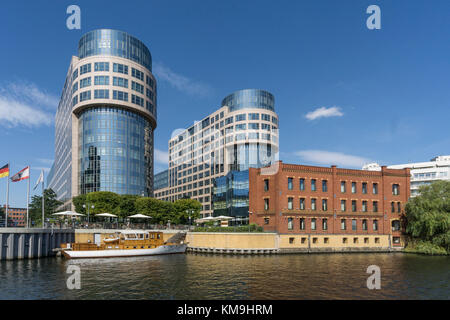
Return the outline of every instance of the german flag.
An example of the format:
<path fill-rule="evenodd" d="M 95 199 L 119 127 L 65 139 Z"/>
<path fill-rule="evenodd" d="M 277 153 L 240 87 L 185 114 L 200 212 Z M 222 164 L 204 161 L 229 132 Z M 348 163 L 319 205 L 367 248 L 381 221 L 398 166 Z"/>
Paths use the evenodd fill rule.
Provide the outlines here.
<path fill-rule="evenodd" d="M 0 178 L 7 177 L 9 176 L 9 164 L 6 165 L 0 168 Z"/>

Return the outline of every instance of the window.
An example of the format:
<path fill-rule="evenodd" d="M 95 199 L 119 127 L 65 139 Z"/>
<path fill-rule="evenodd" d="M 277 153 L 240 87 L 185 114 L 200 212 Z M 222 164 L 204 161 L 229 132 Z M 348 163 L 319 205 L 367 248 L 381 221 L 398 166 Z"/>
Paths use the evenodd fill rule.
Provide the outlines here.
<path fill-rule="evenodd" d="M 243 124 L 236 124 L 235 126 L 235 130 L 237 131 L 241 131 L 246 130 L 246 125 L 245 123 Z"/>
<path fill-rule="evenodd" d="M 352 230 L 355 231 L 357 230 L 357 220 L 356 219 L 352 219 Z"/>
<path fill-rule="evenodd" d="M 344 212 L 346 211 L 346 200 L 341 200 L 341 211 Z"/>
<path fill-rule="evenodd" d="M 293 199 L 294 198 L 290 197 L 288 199 L 288 210 L 292 210 L 293 208 Z"/>
<path fill-rule="evenodd" d="M 345 237 L 342 239 L 344 244 L 347 244 L 348 243 L 348 239 Z"/>
<path fill-rule="evenodd" d="M 109 71 L 109 62 L 96 62 L 94 65 L 94 71 Z"/>
<path fill-rule="evenodd" d="M 293 218 L 288 218 L 288 230 L 293 230 Z"/>
<path fill-rule="evenodd" d="M 134 81 L 132 81 L 132 88 L 133 90 L 142 94 L 143 94 L 144 90 L 144 86 Z"/>
<path fill-rule="evenodd" d="M 393 202 L 391 202 L 391 213 L 395 213 L 395 203 Z"/>
<path fill-rule="evenodd" d="M 300 180 L 300 190 L 303 191 L 305 190 L 305 180 L 306 179 L 302 178 Z"/>
<path fill-rule="evenodd" d="M 369 243 L 369 238 L 365 237 L 367 238 L 364 238 L 364 243 L 367 244 Z"/>
<path fill-rule="evenodd" d="M 302 237 L 301 239 L 301 243 L 304 244 L 306 243 L 307 238 L 306 237 Z"/>
<path fill-rule="evenodd" d="M 134 77 L 142 81 L 144 81 L 144 73 L 134 68 L 132 68 L 132 77 Z"/>
<path fill-rule="evenodd" d="M 400 237 L 393 237 L 393 244 L 400 244 Z"/>
<path fill-rule="evenodd" d="M 269 179 L 265 179 L 264 182 L 264 191 L 268 191 L 269 189 Z"/>
<path fill-rule="evenodd" d="M 72 80 L 75 80 L 78 76 L 78 69 L 77 69 L 73 72 L 72 76 Z"/>
<path fill-rule="evenodd" d="M 152 79 L 148 76 L 146 76 L 146 84 L 150 86 L 152 89 L 154 84 L 154 83 Z M 213 122 L 213 118 L 212 120 L 211 124 Z"/>
<path fill-rule="evenodd" d="M 397 212 L 400 213 L 401 213 L 401 202 L 397 202 Z"/>
<path fill-rule="evenodd" d="M 346 219 L 341 219 L 341 230 L 346 230 Z"/>
<path fill-rule="evenodd" d="M 367 194 L 367 184 L 368 183 L 364 182 L 362 184 L 362 192 L 363 194 Z"/>
<path fill-rule="evenodd" d="M 113 84 L 114 86 L 118 86 L 126 88 L 128 88 L 128 79 L 123 78 L 119 77 L 113 77 Z"/>
<path fill-rule="evenodd" d="M 304 218 L 300 218 L 300 230 L 305 230 L 305 220 Z"/>
<path fill-rule="evenodd" d="M 346 182 L 345 181 L 341 181 L 341 193 L 345 193 L 346 191 Z"/>
<path fill-rule="evenodd" d="M 270 220 L 269 218 L 264 218 L 264 224 L 267 225 L 269 224 Z"/>
<path fill-rule="evenodd" d="M 235 121 L 237 122 L 241 121 L 245 121 L 246 119 L 246 114 L 239 114 L 235 116 Z"/>
<path fill-rule="evenodd" d="M 356 200 L 352 200 L 352 212 L 356 212 L 357 210 L 357 205 Z"/>
<path fill-rule="evenodd" d="M 294 238 L 292 237 L 289 238 L 289 243 L 292 244 L 294 243 Z"/>
<path fill-rule="evenodd" d="M 92 99 L 91 98 L 91 92 L 89 91 L 84 91 L 86 92 L 81 92 L 80 95 L 80 102 L 84 101 Z"/>
<path fill-rule="evenodd" d="M 311 230 L 316 230 L 316 218 L 312 218 L 311 221 Z"/>
<path fill-rule="evenodd" d="M 365 231 L 367 231 L 367 221 L 368 220 L 364 219 L 362 221 L 362 229 Z"/>
<path fill-rule="evenodd" d="M 269 199 L 265 198 L 267 199 L 264 199 L 264 210 L 269 210 Z"/>
<path fill-rule="evenodd" d="M 300 198 L 300 210 L 305 210 L 305 198 Z"/>
<path fill-rule="evenodd" d="M 373 201 L 373 212 L 378 212 L 378 201 Z"/>
<path fill-rule="evenodd" d="M 114 63 L 113 64 L 113 71 L 118 73 L 127 74 L 128 74 L 128 66 L 122 64 Z"/>
<path fill-rule="evenodd" d="M 261 120 L 265 121 L 269 121 L 269 123 L 271 119 L 270 115 L 265 114 L 261 114 Z"/>
<path fill-rule="evenodd" d="M 377 183 L 373 183 L 373 194 L 378 194 L 378 184 Z"/>
<path fill-rule="evenodd" d="M 380 238 L 376 237 L 375 239 L 375 243 L 378 243 L 376 244 L 380 243 Z"/>
<path fill-rule="evenodd" d="M 80 88 L 83 88 L 91 85 L 91 78 L 89 77 L 85 78 L 80 80 Z"/>
<path fill-rule="evenodd" d="M 95 76 L 94 80 L 94 84 L 97 85 L 109 85 L 109 76 Z"/>
<path fill-rule="evenodd" d="M 399 231 L 400 229 L 400 221 L 398 220 L 393 220 L 392 223 L 392 231 Z"/>
<path fill-rule="evenodd" d="M 327 211 L 327 199 L 322 199 L 322 211 Z"/>
<path fill-rule="evenodd" d="M 257 113 L 249 113 L 248 115 L 248 119 L 251 120 L 259 120 L 259 114 Z"/>
<path fill-rule="evenodd" d="M 373 220 L 373 231 L 378 231 L 378 220 Z"/>
<path fill-rule="evenodd" d="M 359 242 L 357 237 L 353 238 L 353 243 L 356 244 Z"/>
<path fill-rule="evenodd" d="M 144 106 L 144 99 L 139 97 L 140 96 L 132 95 L 132 103 L 133 103 L 142 107 Z"/>
<path fill-rule="evenodd" d="M 392 187 L 392 194 L 395 195 L 399 195 L 399 185 L 397 184 L 393 184 Z"/>
<path fill-rule="evenodd" d="M 327 192 L 327 180 L 322 180 L 322 192 Z"/>
<path fill-rule="evenodd" d="M 362 201 L 362 210 L 363 212 L 367 212 L 368 211 L 367 206 L 368 208 L 367 204 L 367 201 Z"/>
<path fill-rule="evenodd" d="M 352 193 L 356 193 L 357 191 L 356 186 L 356 182 L 352 182 Z"/>
<path fill-rule="evenodd" d="M 251 130 L 259 130 L 259 124 L 257 123 L 249 123 L 248 125 L 248 129 Z"/>
<path fill-rule="evenodd" d="M 312 179 L 311 182 L 311 189 L 312 191 L 316 191 L 316 179 Z"/>
<path fill-rule="evenodd" d="M 323 230 L 327 230 L 328 228 L 327 219 L 325 218 L 323 219 L 322 220 L 322 228 Z"/>
<path fill-rule="evenodd" d="M 113 90 L 113 99 L 115 100 L 128 101 L 128 93 L 120 91 Z"/>
<path fill-rule="evenodd" d="M 225 125 L 227 125 L 233 123 L 233 117 L 229 117 L 225 119 Z"/>
<path fill-rule="evenodd" d="M 316 209 L 316 199 L 311 199 L 311 210 L 315 211 Z"/>
<path fill-rule="evenodd" d="M 82 65 L 80 68 L 80 75 L 90 72 L 91 72 L 91 65 L 90 63 L 88 64 Z"/>
<path fill-rule="evenodd" d="M 72 89 L 72 94 L 78 90 L 78 82 L 77 82 L 73 84 Z"/>
<path fill-rule="evenodd" d="M 109 90 L 99 89 L 101 90 L 94 90 L 94 99 L 109 99 Z"/>
<path fill-rule="evenodd" d="M 293 188 L 293 178 L 288 178 L 288 190 L 292 190 Z"/>

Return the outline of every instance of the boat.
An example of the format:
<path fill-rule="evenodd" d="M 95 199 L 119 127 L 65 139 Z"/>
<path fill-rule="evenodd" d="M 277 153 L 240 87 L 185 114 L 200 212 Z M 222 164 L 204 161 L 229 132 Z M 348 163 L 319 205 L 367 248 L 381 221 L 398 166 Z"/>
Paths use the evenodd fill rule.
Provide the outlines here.
<path fill-rule="evenodd" d="M 130 257 L 156 255 L 168 254 L 185 253 L 187 248 L 187 243 L 183 242 L 185 234 L 177 234 L 165 242 L 163 240 L 163 232 L 156 232 L 136 230 L 123 230 L 112 235 L 108 238 L 103 239 L 100 243 L 69 243 L 61 245 L 61 250 L 64 257 L 68 259 L 73 259 L 123 257 Z"/>

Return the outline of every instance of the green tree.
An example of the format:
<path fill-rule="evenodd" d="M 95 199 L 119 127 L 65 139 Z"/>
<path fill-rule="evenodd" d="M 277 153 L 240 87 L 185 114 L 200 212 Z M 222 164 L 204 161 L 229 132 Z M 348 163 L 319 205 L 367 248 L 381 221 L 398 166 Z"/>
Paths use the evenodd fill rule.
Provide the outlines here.
<path fill-rule="evenodd" d="M 139 197 L 140 199 L 140 196 L 136 195 L 120 195 L 120 200 L 118 212 L 117 212 L 120 217 L 126 217 L 130 215 L 133 215 L 138 213 L 136 206 L 136 202 Z"/>
<path fill-rule="evenodd" d="M 34 221 L 34 226 L 41 225 L 42 221 L 42 196 L 36 195 L 32 197 L 31 202 L 29 206 L 30 222 L 30 226 L 33 226 Z M 63 204 L 62 202 L 56 199 L 57 195 L 51 188 L 44 190 L 44 200 L 45 202 L 44 207 L 45 213 L 44 211 L 45 218 L 51 218 L 51 215 L 56 212 L 57 208 Z"/>
<path fill-rule="evenodd" d="M 161 223 L 165 223 L 169 220 L 176 223 L 175 218 L 173 205 L 172 203 L 152 198 L 144 197 L 136 199 L 136 208 L 138 213 L 150 216 L 152 217 L 153 222 Z"/>
<path fill-rule="evenodd" d="M 406 215 L 406 232 L 412 237 L 417 240 L 421 240 L 429 243 L 435 246 L 443 247 L 450 254 L 450 181 L 438 181 L 427 186 L 423 186 L 419 189 L 420 195 L 410 200 L 407 204 L 405 209 Z"/>
<path fill-rule="evenodd" d="M 82 214 L 86 214 L 87 212 L 85 208 L 82 206 L 86 204 L 86 194 L 82 194 L 72 198 L 72 202 L 75 208 L 75 212 Z"/>
<path fill-rule="evenodd" d="M 174 208 L 175 214 L 177 218 L 177 223 L 185 224 L 189 224 L 189 216 L 191 216 L 191 223 L 193 223 L 195 219 L 199 218 L 202 206 L 200 202 L 196 200 L 192 199 L 180 199 L 174 202 Z"/>

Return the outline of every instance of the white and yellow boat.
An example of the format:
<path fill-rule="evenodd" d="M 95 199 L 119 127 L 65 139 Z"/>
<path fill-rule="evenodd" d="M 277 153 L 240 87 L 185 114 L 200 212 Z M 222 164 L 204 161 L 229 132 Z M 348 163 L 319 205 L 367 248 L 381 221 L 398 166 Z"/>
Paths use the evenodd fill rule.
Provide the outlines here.
<path fill-rule="evenodd" d="M 90 243 L 68 243 L 62 245 L 62 252 L 64 256 L 69 259 L 80 258 L 98 258 L 121 257 L 128 257 L 156 255 L 182 253 L 186 252 L 187 244 L 182 241 L 171 242 L 172 238 L 165 242 L 163 240 L 163 232 L 135 231 L 127 230 L 118 232 L 112 238 L 105 238 L 100 244 Z"/>

